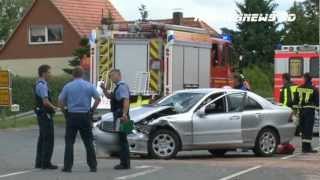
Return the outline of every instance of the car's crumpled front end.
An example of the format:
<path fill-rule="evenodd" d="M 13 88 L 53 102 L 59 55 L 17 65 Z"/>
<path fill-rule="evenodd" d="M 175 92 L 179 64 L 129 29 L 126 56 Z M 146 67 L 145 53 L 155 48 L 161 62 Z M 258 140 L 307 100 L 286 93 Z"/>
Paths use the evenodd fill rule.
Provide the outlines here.
<path fill-rule="evenodd" d="M 140 108 L 136 108 L 130 111 L 130 115 L 135 124 L 135 130 L 133 130 L 133 133 L 128 135 L 128 140 L 131 153 L 135 154 L 148 154 L 148 139 L 151 128 L 150 124 L 153 120 L 168 114 L 162 114 L 160 113 L 167 110 L 171 107 L 144 107 Z M 94 123 L 93 127 L 93 131 L 96 147 L 99 153 L 111 154 L 116 154 L 119 150 L 119 140 L 118 133 L 113 131 L 113 118 L 112 113 L 108 113 L 103 115 L 98 122 Z"/>

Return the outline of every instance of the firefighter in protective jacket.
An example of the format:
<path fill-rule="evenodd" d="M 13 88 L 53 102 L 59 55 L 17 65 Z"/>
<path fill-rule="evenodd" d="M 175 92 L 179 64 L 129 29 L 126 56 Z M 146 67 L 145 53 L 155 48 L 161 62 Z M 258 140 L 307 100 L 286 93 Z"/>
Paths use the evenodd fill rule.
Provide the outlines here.
<path fill-rule="evenodd" d="M 319 105 L 319 93 L 317 89 L 312 85 L 312 79 L 311 74 L 307 73 L 305 74 L 304 75 L 304 84 L 298 87 L 296 92 L 295 95 L 295 107 L 299 108 L 300 110 L 300 123 L 302 134 L 302 152 L 305 153 L 317 153 L 317 151 L 312 149 L 311 143 L 312 143 L 313 128 L 314 124 L 315 116 L 315 109 L 317 109 Z"/>

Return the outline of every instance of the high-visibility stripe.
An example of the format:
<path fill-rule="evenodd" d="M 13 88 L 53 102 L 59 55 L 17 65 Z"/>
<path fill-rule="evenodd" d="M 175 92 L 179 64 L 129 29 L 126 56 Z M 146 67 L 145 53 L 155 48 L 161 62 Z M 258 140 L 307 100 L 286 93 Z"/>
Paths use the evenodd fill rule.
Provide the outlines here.
<path fill-rule="evenodd" d="M 150 85 L 151 89 L 155 91 L 156 93 L 158 90 L 158 83 L 160 79 L 159 80 L 160 76 L 159 78 L 159 72 L 154 71 L 156 70 L 151 70 L 153 71 L 150 71 Z"/>
<path fill-rule="evenodd" d="M 288 95 L 286 87 L 284 90 L 284 100 L 283 105 L 286 106 L 287 106 L 288 100 Z"/>
<path fill-rule="evenodd" d="M 312 143 L 312 140 L 308 139 L 302 139 L 302 142 L 307 143 Z"/>
<path fill-rule="evenodd" d="M 100 79 L 105 80 L 105 81 L 108 80 L 107 73 L 112 69 L 113 65 L 113 57 L 114 45 L 112 40 L 102 40 L 100 43 L 100 54 L 99 75 Z"/>
<path fill-rule="evenodd" d="M 294 102 L 296 90 L 297 90 L 298 86 L 295 85 L 290 87 L 291 91 L 291 94 L 292 102 Z"/>
<path fill-rule="evenodd" d="M 158 39 L 152 39 L 149 44 L 150 54 L 150 61 L 151 65 L 150 72 L 150 81 L 149 86 L 151 91 L 154 92 L 159 92 L 160 88 L 159 89 L 160 79 L 160 71 L 159 69 L 155 69 L 151 66 L 156 62 L 158 63 L 160 59 L 160 43 Z"/>
<path fill-rule="evenodd" d="M 152 40 L 150 42 L 150 56 L 152 60 L 158 60 L 160 59 L 159 48 L 158 40 L 156 39 Z"/>

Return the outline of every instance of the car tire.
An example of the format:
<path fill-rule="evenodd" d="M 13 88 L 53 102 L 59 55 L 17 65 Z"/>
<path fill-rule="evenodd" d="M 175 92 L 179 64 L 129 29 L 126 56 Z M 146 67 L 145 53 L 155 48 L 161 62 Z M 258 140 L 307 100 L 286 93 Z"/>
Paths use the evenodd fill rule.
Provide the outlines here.
<path fill-rule="evenodd" d="M 213 156 L 218 157 L 222 157 L 226 154 L 227 150 L 221 149 L 216 149 L 214 150 L 213 148 L 212 150 L 208 150 L 208 152 L 212 154 Z"/>
<path fill-rule="evenodd" d="M 260 131 L 256 139 L 255 146 L 253 150 L 256 155 L 260 157 L 269 157 L 275 154 L 277 150 L 277 148 L 279 144 L 279 137 L 276 131 L 270 128 L 265 128 Z"/>
<path fill-rule="evenodd" d="M 180 146 L 180 142 L 178 137 L 176 133 L 170 130 L 165 129 L 161 129 L 151 134 L 151 135 L 149 139 L 148 146 L 148 151 L 152 158 L 157 159 L 171 159 L 175 157 L 179 150 Z"/>

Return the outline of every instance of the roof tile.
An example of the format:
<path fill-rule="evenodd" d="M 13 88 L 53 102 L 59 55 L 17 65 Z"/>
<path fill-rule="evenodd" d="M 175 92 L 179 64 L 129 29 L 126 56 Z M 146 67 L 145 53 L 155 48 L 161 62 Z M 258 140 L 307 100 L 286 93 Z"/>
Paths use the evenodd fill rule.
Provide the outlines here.
<path fill-rule="evenodd" d="M 124 19 L 114 6 L 113 6 L 109 0 L 51 0 L 53 3 L 61 13 L 69 22 L 75 29 L 79 34 L 81 36 L 87 36 L 91 31 L 93 29 L 97 28 L 100 24 L 102 16 L 107 16 L 111 11 L 112 16 L 115 21 L 124 21 Z"/>

